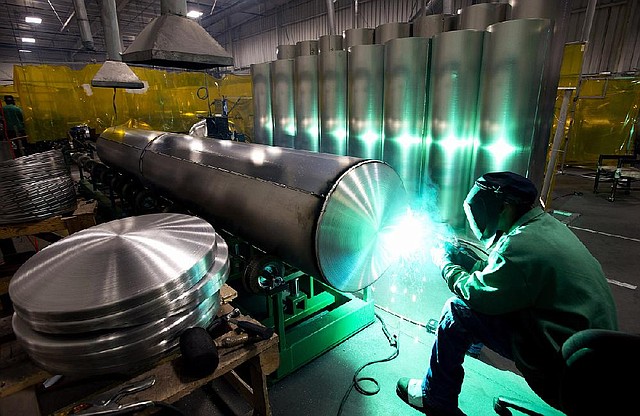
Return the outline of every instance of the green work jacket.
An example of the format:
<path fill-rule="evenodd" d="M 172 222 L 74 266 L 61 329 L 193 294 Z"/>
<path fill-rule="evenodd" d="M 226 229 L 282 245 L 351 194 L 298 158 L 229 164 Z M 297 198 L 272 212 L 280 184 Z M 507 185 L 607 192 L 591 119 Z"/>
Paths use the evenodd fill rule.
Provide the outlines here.
<path fill-rule="evenodd" d="M 16 136 L 19 136 L 25 129 L 22 110 L 18 106 L 14 105 L 4 105 L 2 108 L 8 131 L 14 132 Z"/>
<path fill-rule="evenodd" d="M 470 274 L 459 266 L 449 263 L 443 267 L 443 275 L 451 291 L 466 302 L 473 310 L 490 315 L 503 315 L 513 322 L 512 351 L 515 364 L 534 390 L 540 394 L 552 386 L 558 364 L 561 346 L 574 333 L 588 328 L 617 329 L 617 314 L 612 294 L 600 264 L 569 228 L 537 206 L 525 214 L 493 246 L 486 261 L 478 261 Z"/>

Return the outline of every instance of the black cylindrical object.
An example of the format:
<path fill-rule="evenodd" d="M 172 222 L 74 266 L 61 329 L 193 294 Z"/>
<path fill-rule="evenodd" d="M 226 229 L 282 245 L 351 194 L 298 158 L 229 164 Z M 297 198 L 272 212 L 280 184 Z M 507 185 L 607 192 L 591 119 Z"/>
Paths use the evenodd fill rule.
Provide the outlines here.
<path fill-rule="evenodd" d="M 219 363 L 219 358 L 217 349 L 209 333 L 203 327 L 193 327 L 186 330 L 181 334 L 179 343 L 183 361 L 185 374 L 196 377 L 204 377 L 213 373 L 216 369 Z"/>

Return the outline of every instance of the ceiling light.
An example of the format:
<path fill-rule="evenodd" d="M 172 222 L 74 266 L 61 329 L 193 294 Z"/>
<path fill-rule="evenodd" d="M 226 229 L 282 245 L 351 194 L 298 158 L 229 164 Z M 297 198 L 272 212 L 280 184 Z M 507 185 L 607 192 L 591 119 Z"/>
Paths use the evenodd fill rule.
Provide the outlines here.
<path fill-rule="evenodd" d="M 27 43 L 34 43 L 37 41 L 33 38 L 27 37 L 23 37 L 21 38 L 22 42 Z"/>
<path fill-rule="evenodd" d="M 42 20 L 41 18 L 37 17 L 32 17 L 28 16 L 24 18 L 27 23 L 41 24 Z"/>
<path fill-rule="evenodd" d="M 19 52 L 24 53 L 30 53 L 33 51 L 24 49 L 19 49 Z"/>
<path fill-rule="evenodd" d="M 199 11 L 194 10 L 187 12 L 187 17 L 197 19 L 195 18 L 199 18 L 203 13 Z"/>

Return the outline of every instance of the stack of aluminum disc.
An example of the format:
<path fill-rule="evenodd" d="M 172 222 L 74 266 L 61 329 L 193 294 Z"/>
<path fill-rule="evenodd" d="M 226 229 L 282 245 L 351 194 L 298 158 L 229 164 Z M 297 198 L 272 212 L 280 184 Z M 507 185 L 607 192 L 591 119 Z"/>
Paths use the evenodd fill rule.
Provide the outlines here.
<path fill-rule="evenodd" d="M 59 149 L 48 151 L 18 158 L 11 160 L 0 162 L 0 223 L 16 223 L 43 219 L 73 211 L 76 207 L 76 197 L 74 183 L 66 166 L 63 154 Z"/>
<path fill-rule="evenodd" d="M 153 363 L 178 344 L 179 336 L 184 329 L 195 326 L 208 327 L 216 316 L 220 305 L 219 290 L 227 279 L 229 268 L 227 245 L 210 224 L 200 218 L 179 214 L 151 214 L 108 222 L 73 234 L 47 247 L 29 259 L 12 278 L 9 293 L 14 305 L 13 328 L 16 336 L 32 360 L 42 367 L 57 374 L 84 374 L 127 373 Z"/>

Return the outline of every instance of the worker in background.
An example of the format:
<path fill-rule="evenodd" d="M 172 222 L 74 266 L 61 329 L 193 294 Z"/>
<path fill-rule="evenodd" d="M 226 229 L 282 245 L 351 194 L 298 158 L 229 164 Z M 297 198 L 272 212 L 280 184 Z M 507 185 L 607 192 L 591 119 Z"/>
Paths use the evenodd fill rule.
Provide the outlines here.
<path fill-rule="evenodd" d="M 5 104 L 2 108 L 7 139 L 15 143 L 15 147 L 21 155 L 25 155 L 24 150 L 26 143 L 26 132 L 21 108 L 16 105 L 14 97 L 11 95 L 5 95 L 4 98 Z"/>
<path fill-rule="evenodd" d="M 469 346 L 479 342 L 508 359 L 513 360 L 532 390 L 550 405 L 559 408 L 558 385 L 562 344 L 575 333 L 590 328 L 617 329 L 617 316 L 612 294 L 599 263 L 573 233 L 563 224 L 535 205 L 537 191 L 531 180 L 510 172 L 487 173 L 476 180 L 464 203 L 467 218 L 473 232 L 489 251 L 487 260 L 480 260 L 469 251 L 450 244 L 432 251 L 432 258 L 441 269 L 443 277 L 454 296 L 445 303 L 438 326 L 428 369 L 423 379 L 401 378 L 397 385 L 397 393 L 405 402 L 429 415 L 464 415 L 458 406 L 458 398 L 463 382 L 463 362 Z"/>

